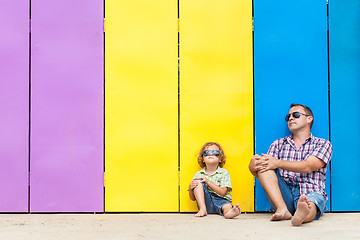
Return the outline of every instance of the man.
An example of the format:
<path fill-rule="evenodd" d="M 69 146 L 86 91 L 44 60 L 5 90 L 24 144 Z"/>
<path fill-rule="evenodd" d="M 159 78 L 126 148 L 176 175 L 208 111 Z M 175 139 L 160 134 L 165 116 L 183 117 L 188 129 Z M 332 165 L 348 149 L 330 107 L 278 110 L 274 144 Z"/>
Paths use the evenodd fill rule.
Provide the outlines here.
<path fill-rule="evenodd" d="M 314 120 L 313 114 L 309 107 L 299 104 L 292 104 L 288 113 L 285 119 L 287 121 L 289 129 L 293 134 L 287 137 L 279 139 L 273 142 L 270 147 L 267 154 L 255 155 L 251 158 L 249 169 L 254 176 L 258 178 L 265 191 L 273 211 L 275 211 L 271 218 L 272 221 L 277 220 L 291 220 L 293 226 L 299 226 L 303 223 L 309 222 L 320 217 L 326 209 L 326 204 L 327 196 L 324 190 L 325 184 L 327 165 L 330 161 L 332 153 L 332 147 L 329 141 L 312 136 L 310 131 Z"/>

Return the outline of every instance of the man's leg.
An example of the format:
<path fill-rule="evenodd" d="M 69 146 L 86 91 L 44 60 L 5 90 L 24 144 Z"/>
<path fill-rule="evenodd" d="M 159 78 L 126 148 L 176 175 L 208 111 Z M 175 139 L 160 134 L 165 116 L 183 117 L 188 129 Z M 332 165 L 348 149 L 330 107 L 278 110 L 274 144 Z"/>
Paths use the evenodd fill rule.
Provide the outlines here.
<path fill-rule="evenodd" d="M 302 194 L 299 198 L 298 202 L 297 203 L 297 209 L 292 220 L 292 224 L 295 226 L 299 226 L 303 223 L 311 222 L 311 221 L 319 219 L 326 209 L 326 199 L 322 194 L 315 192 L 311 192 L 306 195 L 306 196 Z"/>
<path fill-rule="evenodd" d="M 299 226 L 303 223 L 309 222 L 313 221 L 317 213 L 317 208 L 315 204 L 314 203 L 310 201 L 306 195 L 302 194 L 299 199 L 298 203 L 297 204 L 297 209 L 291 221 L 292 225 L 295 226 Z"/>
<path fill-rule="evenodd" d="M 280 220 L 287 220 L 291 219 L 292 215 L 289 211 L 285 203 L 279 186 L 278 177 L 275 172 L 276 171 L 270 170 L 262 173 L 258 172 L 258 178 L 261 184 L 268 196 L 276 207 L 276 211 L 271 218 L 271 221 Z"/>

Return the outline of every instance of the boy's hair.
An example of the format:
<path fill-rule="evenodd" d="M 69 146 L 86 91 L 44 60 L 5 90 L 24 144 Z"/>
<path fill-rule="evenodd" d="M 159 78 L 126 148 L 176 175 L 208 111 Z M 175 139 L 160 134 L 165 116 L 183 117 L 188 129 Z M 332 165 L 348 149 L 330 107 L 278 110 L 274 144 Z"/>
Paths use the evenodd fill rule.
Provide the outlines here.
<path fill-rule="evenodd" d="M 314 118 L 312 110 L 309 107 L 305 106 L 306 105 L 292 103 L 290 106 L 290 110 L 293 106 L 294 107 L 298 106 L 303 107 L 304 110 L 306 114 L 312 116 L 313 118 L 312 122 L 310 124 L 310 129 L 311 129 L 314 122 Z"/>
<path fill-rule="evenodd" d="M 219 164 L 220 167 L 223 167 L 226 161 L 226 157 L 224 153 L 224 151 L 220 144 L 215 142 L 206 142 L 201 148 L 198 154 L 198 156 L 197 160 L 201 168 L 206 166 L 204 162 L 203 161 L 203 157 L 202 155 L 206 148 L 213 145 L 217 146 L 219 148 L 220 154 L 218 158 L 222 161 Z"/>

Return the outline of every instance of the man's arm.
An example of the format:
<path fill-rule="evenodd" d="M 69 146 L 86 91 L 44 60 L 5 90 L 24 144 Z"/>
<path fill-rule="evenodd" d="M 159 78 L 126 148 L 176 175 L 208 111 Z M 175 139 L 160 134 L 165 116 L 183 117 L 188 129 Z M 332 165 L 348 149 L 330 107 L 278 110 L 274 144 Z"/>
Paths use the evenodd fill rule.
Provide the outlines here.
<path fill-rule="evenodd" d="M 261 158 L 264 160 L 258 163 L 255 168 L 257 171 L 264 172 L 269 170 L 273 170 L 277 168 L 280 168 L 289 171 L 300 173 L 310 173 L 324 167 L 327 164 L 317 157 L 311 155 L 304 161 L 287 161 L 276 159 L 270 155 L 264 154 Z"/>

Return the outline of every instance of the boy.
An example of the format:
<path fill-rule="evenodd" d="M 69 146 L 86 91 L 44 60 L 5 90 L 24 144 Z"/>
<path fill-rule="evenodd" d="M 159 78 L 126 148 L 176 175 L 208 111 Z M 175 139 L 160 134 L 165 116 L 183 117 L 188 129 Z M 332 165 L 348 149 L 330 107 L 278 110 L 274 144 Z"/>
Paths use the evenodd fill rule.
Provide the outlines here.
<path fill-rule="evenodd" d="M 232 199 L 230 193 L 232 189 L 229 172 L 221 167 L 225 164 L 226 157 L 220 144 L 213 142 L 208 142 L 203 145 L 199 153 L 198 162 L 203 169 L 197 172 L 194 177 L 189 186 L 189 198 L 195 202 L 196 199 L 199 210 L 195 217 L 201 217 L 205 216 L 209 213 L 214 213 L 222 215 L 228 219 L 238 216 L 242 212 L 238 203 L 233 207 L 231 203 Z"/>

